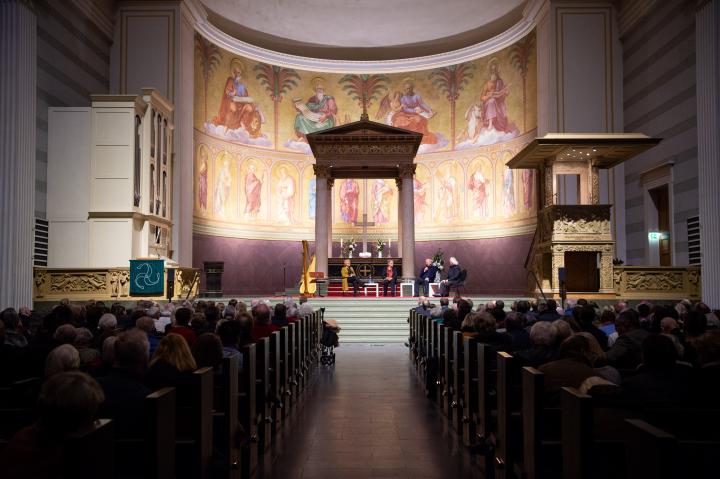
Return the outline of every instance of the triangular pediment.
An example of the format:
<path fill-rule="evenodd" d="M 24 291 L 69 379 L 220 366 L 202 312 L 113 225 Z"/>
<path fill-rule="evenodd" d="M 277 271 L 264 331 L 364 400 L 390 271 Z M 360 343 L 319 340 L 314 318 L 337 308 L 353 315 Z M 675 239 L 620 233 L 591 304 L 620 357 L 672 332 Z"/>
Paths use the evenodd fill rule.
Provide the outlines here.
<path fill-rule="evenodd" d="M 399 137 L 407 137 L 407 139 L 416 139 L 421 140 L 422 135 L 419 133 L 381 123 L 368 120 L 361 120 L 334 127 L 306 135 L 310 143 L 315 139 L 342 136 L 388 136 L 396 138 Z"/>

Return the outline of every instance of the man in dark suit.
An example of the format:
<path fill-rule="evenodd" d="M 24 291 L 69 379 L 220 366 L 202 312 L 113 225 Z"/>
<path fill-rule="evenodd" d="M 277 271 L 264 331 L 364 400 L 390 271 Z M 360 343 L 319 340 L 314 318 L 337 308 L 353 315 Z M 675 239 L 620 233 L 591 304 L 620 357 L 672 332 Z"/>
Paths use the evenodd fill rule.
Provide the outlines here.
<path fill-rule="evenodd" d="M 429 283 L 433 282 L 437 272 L 437 268 L 432 265 L 432 261 L 430 258 L 426 258 L 424 267 L 421 270 L 419 275 L 415 281 L 415 298 L 421 295 L 420 289 L 421 285 L 424 289 L 424 295 L 430 295 L 429 287 Z"/>
<path fill-rule="evenodd" d="M 450 263 L 450 267 L 448 271 L 448 275 L 447 279 L 441 281 L 440 286 L 440 291 L 439 295 L 434 295 L 445 297 L 449 295 L 450 288 L 460 282 L 461 270 L 458 260 L 454 257 L 451 257 L 449 261 Z"/>
<path fill-rule="evenodd" d="M 395 292 L 397 281 L 397 270 L 394 266 L 393 260 L 388 260 L 384 278 L 383 283 L 383 295 L 386 296 L 388 295 L 388 287 L 390 287 L 391 292 L 391 296 L 395 297 Z"/>

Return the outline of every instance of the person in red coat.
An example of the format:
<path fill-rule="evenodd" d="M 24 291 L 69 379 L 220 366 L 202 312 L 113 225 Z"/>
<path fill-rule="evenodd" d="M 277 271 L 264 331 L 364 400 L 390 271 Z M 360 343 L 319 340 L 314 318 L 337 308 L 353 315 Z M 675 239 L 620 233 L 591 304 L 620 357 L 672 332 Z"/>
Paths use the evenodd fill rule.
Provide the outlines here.
<path fill-rule="evenodd" d="M 264 303 L 260 303 L 253 308 L 254 325 L 251 333 L 253 340 L 257 341 L 258 340 L 269 336 L 275 331 L 279 331 L 279 327 L 271 323 L 270 310 L 268 306 Z"/>

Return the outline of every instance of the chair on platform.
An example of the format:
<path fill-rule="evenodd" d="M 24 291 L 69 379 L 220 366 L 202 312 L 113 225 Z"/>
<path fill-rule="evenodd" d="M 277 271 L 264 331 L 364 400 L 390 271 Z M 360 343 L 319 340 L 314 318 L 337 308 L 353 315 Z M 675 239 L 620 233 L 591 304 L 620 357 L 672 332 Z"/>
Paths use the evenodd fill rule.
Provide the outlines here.
<path fill-rule="evenodd" d="M 448 293 L 450 293 L 454 288 L 456 292 L 455 296 L 458 297 L 460 296 L 460 288 L 464 286 L 464 283 L 467 277 L 467 270 L 463 269 L 460 274 L 457 282 L 453 284 L 452 283 L 449 287 Z"/>

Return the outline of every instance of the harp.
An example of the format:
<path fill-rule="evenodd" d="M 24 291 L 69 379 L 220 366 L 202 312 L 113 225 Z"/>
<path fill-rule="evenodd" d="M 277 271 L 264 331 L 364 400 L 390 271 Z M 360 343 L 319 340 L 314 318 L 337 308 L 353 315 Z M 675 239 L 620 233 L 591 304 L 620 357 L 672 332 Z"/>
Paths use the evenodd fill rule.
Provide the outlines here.
<path fill-rule="evenodd" d="M 309 245 L 308 241 L 304 240 L 302 242 L 302 276 L 300 282 L 300 294 L 306 296 L 311 296 L 315 294 L 316 290 L 316 283 L 311 278 L 310 273 L 315 273 L 316 260 L 315 255 L 310 256 L 309 249 Z"/>

